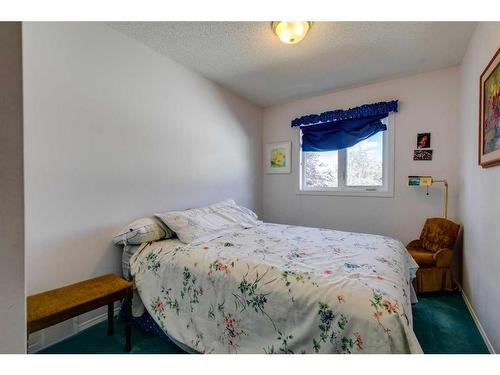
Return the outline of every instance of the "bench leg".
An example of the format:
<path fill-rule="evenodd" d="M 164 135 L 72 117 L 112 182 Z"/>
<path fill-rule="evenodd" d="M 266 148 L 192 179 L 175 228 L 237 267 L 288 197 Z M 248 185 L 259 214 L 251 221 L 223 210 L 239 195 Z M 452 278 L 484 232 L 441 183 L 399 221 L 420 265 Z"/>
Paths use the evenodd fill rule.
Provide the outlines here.
<path fill-rule="evenodd" d="M 125 352 L 130 352 L 131 348 L 131 341 L 132 319 L 132 290 L 128 290 L 127 296 L 125 300 Z"/>
<path fill-rule="evenodd" d="M 114 331 L 114 303 L 109 303 L 108 306 L 108 323 L 107 321 L 108 327 L 108 335 L 113 335 Z"/>

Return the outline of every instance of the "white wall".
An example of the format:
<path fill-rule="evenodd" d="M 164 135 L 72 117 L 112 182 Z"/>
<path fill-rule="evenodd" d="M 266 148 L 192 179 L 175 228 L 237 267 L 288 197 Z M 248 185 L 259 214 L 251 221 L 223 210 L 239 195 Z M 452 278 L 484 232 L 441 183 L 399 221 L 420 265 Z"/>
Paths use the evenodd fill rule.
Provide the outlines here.
<path fill-rule="evenodd" d="M 24 82 L 24 110 L 26 229 L 26 263 L 27 293 L 31 294 L 109 272 L 120 273 L 120 250 L 110 242 L 113 235 L 121 226 L 134 219 L 160 211 L 190 208 L 230 197 L 261 213 L 261 109 L 109 27 L 96 23 L 23 23 Z M 73 320 L 46 334 L 46 343 L 59 339 L 63 333 L 72 333 L 78 324 Z"/>
<path fill-rule="evenodd" d="M 430 196 L 425 196 L 425 189 L 406 187 L 408 175 L 430 175 L 436 178 L 446 178 L 450 185 L 449 217 L 456 220 L 457 170 L 458 89 L 458 68 L 454 67 L 429 73 L 377 83 L 297 101 L 265 109 L 263 120 L 263 143 L 293 140 L 292 149 L 292 175 L 263 175 L 263 197 L 264 219 L 273 222 L 331 228 L 342 230 L 381 234 L 388 235 L 400 239 L 405 243 L 418 237 L 426 217 L 442 216 L 442 186 L 430 188 Z M 297 130 L 290 128 L 290 120 L 303 115 L 335 109 L 345 109 L 363 104 L 388 100 L 399 99 L 399 111 L 394 117 L 395 139 L 395 190 L 393 198 L 371 197 L 324 196 L 297 195 L 298 173 L 298 159 Z M 417 132 L 432 132 L 431 139 L 434 156 L 433 161 L 412 161 L 412 153 L 415 148 Z"/>
<path fill-rule="evenodd" d="M 23 135 L 22 62 L 21 23 L 14 23 L 0 22 L 0 176 L 0 317 L 0 353 L 26 353 L 24 258 L 24 208 L 23 185 Z"/>
<path fill-rule="evenodd" d="M 500 46 L 500 22 L 479 24 L 470 42 L 460 69 L 461 84 L 460 89 L 460 103 L 461 113 L 459 147 L 460 151 L 459 216 L 464 225 L 463 265 L 463 288 L 496 352 L 500 352 L 500 326 L 498 317 L 500 309 L 500 293 L 498 289 L 500 282 L 500 218 L 500 166 L 484 169 L 479 166 L 477 160 L 478 146 L 479 79 L 483 70 Z"/>

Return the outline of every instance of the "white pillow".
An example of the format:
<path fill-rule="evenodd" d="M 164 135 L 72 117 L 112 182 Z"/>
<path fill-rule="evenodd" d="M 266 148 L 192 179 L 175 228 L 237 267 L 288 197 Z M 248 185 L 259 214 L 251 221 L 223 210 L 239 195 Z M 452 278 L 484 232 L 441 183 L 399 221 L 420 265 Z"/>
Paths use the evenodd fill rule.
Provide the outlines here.
<path fill-rule="evenodd" d="M 223 217 L 208 207 L 200 208 L 183 211 L 174 211 L 155 215 L 159 218 L 170 228 L 175 232 L 180 240 L 187 244 L 196 244 L 212 240 L 225 234 L 242 228 L 240 225 Z"/>
<path fill-rule="evenodd" d="M 258 221 L 259 224 L 263 222 L 258 220 L 258 215 L 256 213 L 249 209 L 243 206 L 238 206 L 239 209 L 245 213 L 250 217 Z"/>
<path fill-rule="evenodd" d="M 231 232 L 245 228 L 249 228 L 261 223 L 250 215 L 240 209 L 233 200 L 227 200 L 205 207 L 181 211 L 174 211 L 154 215 L 159 218 L 171 229 L 175 232 L 180 240 L 187 244 L 197 244 L 209 241 Z"/>
<path fill-rule="evenodd" d="M 208 206 L 219 214 L 229 220 L 239 224 L 244 228 L 251 228 L 262 223 L 257 219 L 257 215 L 252 211 L 243 207 L 239 206 L 231 199 L 227 199 L 227 200 L 213 204 L 214 205 Z"/>
<path fill-rule="evenodd" d="M 164 238 L 169 238 L 173 236 L 173 232 L 160 221 L 153 217 L 148 218 L 143 218 L 136 220 L 122 228 L 119 232 L 113 239 L 113 243 L 121 245 L 137 245 L 146 242 L 157 241 Z"/>

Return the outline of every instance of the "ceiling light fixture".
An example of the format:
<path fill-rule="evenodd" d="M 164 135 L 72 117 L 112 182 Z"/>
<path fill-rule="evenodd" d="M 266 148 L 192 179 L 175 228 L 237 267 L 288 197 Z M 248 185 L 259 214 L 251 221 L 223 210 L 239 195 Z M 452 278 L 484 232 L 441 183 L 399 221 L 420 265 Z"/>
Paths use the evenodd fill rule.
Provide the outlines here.
<path fill-rule="evenodd" d="M 273 31 L 278 37 L 281 41 L 287 44 L 295 44 L 303 40 L 313 23 L 309 21 L 274 21 L 271 25 Z"/>

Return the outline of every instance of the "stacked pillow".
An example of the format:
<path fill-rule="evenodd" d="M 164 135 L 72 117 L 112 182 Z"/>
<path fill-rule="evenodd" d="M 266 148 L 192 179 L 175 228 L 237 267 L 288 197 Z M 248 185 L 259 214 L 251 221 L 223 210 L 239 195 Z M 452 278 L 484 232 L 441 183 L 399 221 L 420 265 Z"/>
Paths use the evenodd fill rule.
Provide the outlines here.
<path fill-rule="evenodd" d="M 174 233 L 158 219 L 154 217 L 147 218 L 143 218 L 136 220 L 122 228 L 117 235 L 113 238 L 113 243 L 120 245 L 139 245 L 145 242 L 158 241 L 158 240 L 172 237 Z"/>
<path fill-rule="evenodd" d="M 261 223 L 254 212 L 244 207 L 238 206 L 231 198 L 205 207 L 181 211 L 174 211 L 157 214 L 153 217 L 141 218 L 125 226 L 113 239 L 114 243 L 120 245 L 139 245 L 145 242 L 151 242 L 174 237 L 174 232 L 181 241 L 187 244 L 195 244 L 206 242 L 237 230 L 254 227 Z"/>
<path fill-rule="evenodd" d="M 229 199 L 224 201 L 207 206 L 219 215 L 223 217 L 227 220 L 231 222 L 235 222 L 244 228 L 250 228 L 260 224 L 260 222 L 257 218 L 257 215 L 252 211 L 246 208 L 238 206 L 232 199 Z"/>
<path fill-rule="evenodd" d="M 187 244 L 197 244 L 211 240 L 240 229 L 253 227 L 262 223 L 257 219 L 257 215 L 250 210 L 239 206 L 231 198 L 230 199 L 205 207 L 181 211 L 173 211 L 155 215 L 168 227 L 175 232 L 180 240 Z"/>

